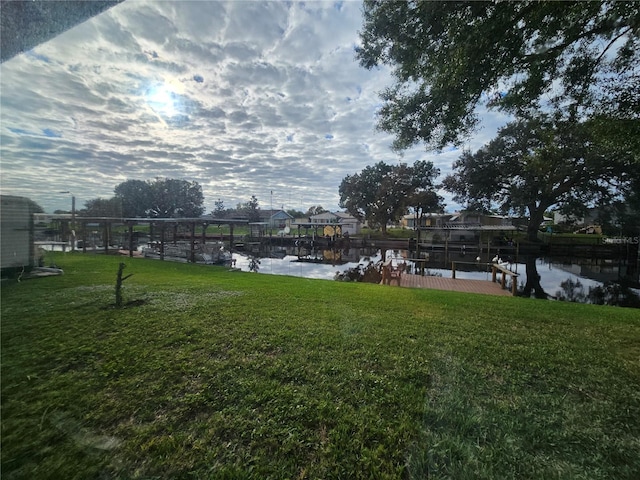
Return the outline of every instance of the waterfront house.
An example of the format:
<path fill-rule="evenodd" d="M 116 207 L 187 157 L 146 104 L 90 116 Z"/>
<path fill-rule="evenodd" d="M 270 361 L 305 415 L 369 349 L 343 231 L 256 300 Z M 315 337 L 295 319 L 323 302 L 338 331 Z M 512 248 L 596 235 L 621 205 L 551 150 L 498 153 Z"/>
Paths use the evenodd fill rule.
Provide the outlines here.
<path fill-rule="evenodd" d="M 416 227 L 416 216 L 411 214 L 403 216 L 402 226 L 421 231 L 421 241 L 437 243 L 449 242 L 468 243 L 472 244 L 481 241 L 482 237 L 496 236 L 501 237 L 508 236 L 517 230 L 510 217 L 470 211 L 463 211 L 452 213 L 428 213 L 419 218 Z"/>
<path fill-rule="evenodd" d="M 273 209 L 263 210 L 259 210 L 260 218 L 260 222 L 266 223 L 269 228 L 277 229 L 282 230 L 287 227 L 290 227 L 291 223 L 294 219 L 292 216 L 285 211 L 281 209 Z"/>
<path fill-rule="evenodd" d="M 332 236 L 336 235 L 341 236 L 348 235 L 350 236 L 359 234 L 361 230 L 362 224 L 358 219 L 349 213 L 341 212 L 325 212 L 320 214 L 314 215 L 304 218 L 297 218 L 290 224 L 295 228 L 307 230 L 312 228 L 316 232 L 319 228 L 325 234 Z"/>

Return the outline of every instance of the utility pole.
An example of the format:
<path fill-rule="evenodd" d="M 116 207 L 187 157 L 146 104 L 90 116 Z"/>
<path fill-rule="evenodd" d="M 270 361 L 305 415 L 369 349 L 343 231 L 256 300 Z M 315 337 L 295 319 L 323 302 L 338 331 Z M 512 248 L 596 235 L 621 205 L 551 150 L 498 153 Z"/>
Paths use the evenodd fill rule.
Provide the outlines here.
<path fill-rule="evenodd" d="M 71 248 L 72 252 L 75 251 L 76 238 L 75 223 L 76 210 L 75 201 L 75 196 L 72 192 L 68 191 L 63 191 L 58 193 L 66 194 L 70 194 L 72 197 L 72 214 L 71 223 L 70 227 L 72 235 L 72 241 Z"/>

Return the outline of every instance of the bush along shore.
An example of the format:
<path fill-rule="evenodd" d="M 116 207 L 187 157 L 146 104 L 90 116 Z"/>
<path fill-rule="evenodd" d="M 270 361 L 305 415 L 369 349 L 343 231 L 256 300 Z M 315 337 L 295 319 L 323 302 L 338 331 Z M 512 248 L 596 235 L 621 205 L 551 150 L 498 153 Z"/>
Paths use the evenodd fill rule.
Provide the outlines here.
<path fill-rule="evenodd" d="M 244 273 L 216 267 L 126 258 L 126 282 L 119 282 L 119 307 L 114 295 L 121 258 L 67 253 L 53 257 L 65 275 L 2 283 L 2 477 L 8 479 L 172 478 L 481 479 L 640 479 L 640 321 L 637 310 L 509 297 L 498 297 Z"/>

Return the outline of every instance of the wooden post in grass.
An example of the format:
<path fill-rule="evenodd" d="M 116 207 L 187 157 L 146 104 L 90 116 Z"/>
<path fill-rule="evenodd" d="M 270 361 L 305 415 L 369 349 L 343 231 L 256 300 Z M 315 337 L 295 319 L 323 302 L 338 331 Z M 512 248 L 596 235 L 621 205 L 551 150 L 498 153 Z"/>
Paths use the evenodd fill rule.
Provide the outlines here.
<path fill-rule="evenodd" d="M 117 308 L 122 307 L 122 291 L 121 293 L 122 282 L 134 274 L 130 274 L 122 278 L 123 269 L 127 266 L 123 263 L 119 263 L 119 268 L 117 273 L 117 277 L 115 291 L 115 304 Z"/>

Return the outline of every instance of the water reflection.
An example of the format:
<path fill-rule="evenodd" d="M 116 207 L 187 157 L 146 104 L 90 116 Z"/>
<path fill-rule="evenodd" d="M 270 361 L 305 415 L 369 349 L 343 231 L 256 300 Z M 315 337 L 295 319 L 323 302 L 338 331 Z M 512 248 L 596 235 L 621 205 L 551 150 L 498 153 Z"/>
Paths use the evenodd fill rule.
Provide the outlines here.
<path fill-rule="evenodd" d="M 491 264 L 496 254 L 485 252 L 478 253 L 464 247 L 451 248 L 447 251 L 434 249 L 420 252 L 419 258 L 409 250 L 366 248 L 315 248 L 310 245 L 263 247 L 251 251 L 234 252 L 235 267 L 243 271 L 277 275 L 287 275 L 306 278 L 333 280 L 337 274 L 369 263 L 390 260 L 395 264 L 407 263 L 408 273 L 424 275 L 439 275 L 450 278 L 452 262 L 456 262 L 456 278 L 480 280 L 491 280 Z M 521 292 L 529 285 L 531 292 L 541 297 L 554 296 L 562 289 L 561 283 L 580 281 L 587 292 L 590 287 L 598 287 L 607 282 L 625 280 L 631 287 L 639 289 L 638 262 L 631 259 L 617 258 L 555 257 L 529 257 L 505 254 L 501 258 L 508 268 L 518 274 L 518 287 Z M 63 250 L 62 246 L 48 244 L 43 246 L 46 250 Z"/>
<path fill-rule="evenodd" d="M 233 257 L 236 262 L 236 267 L 244 271 L 251 271 L 268 274 L 281 275 L 288 275 L 309 278 L 332 280 L 337 272 L 356 267 L 360 262 L 377 261 L 381 260 L 380 250 L 352 249 L 345 249 L 341 250 L 331 249 L 287 247 L 274 247 L 273 249 L 256 252 L 234 252 Z M 256 269 L 256 259 L 258 264 Z"/>
<path fill-rule="evenodd" d="M 386 259 L 396 263 L 406 262 L 410 273 L 451 277 L 451 264 L 456 261 L 456 278 L 482 280 L 491 280 L 491 261 L 496 254 L 471 255 L 463 250 L 445 253 L 440 251 L 422 252 L 421 258 L 414 258 L 415 254 L 406 250 L 388 250 L 356 248 L 344 249 L 320 249 L 289 247 L 275 247 L 270 250 L 248 254 L 237 252 L 233 254 L 237 268 L 246 271 L 257 271 L 264 274 L 287 275 L 309 278 L 333 280 L 336 274 L 363 265 L 367 265 L 370 261 L 377 262 Z M 502 260 L 510 270 L 519 274 L 518 281 L 519 289 L 523 290 L 528 284 L 531 288 L 531 292 L 542 297 L 553 296 L 561 289 L 561 283 L 567 280 L 579 281 L 587 288 L 602 285 L 605 281 L 617 280 L 634 271 L 634 266 L 620 260 L 614 260 L 556 257 L 525 257 L 513 258 L 506 256 Z"/>

